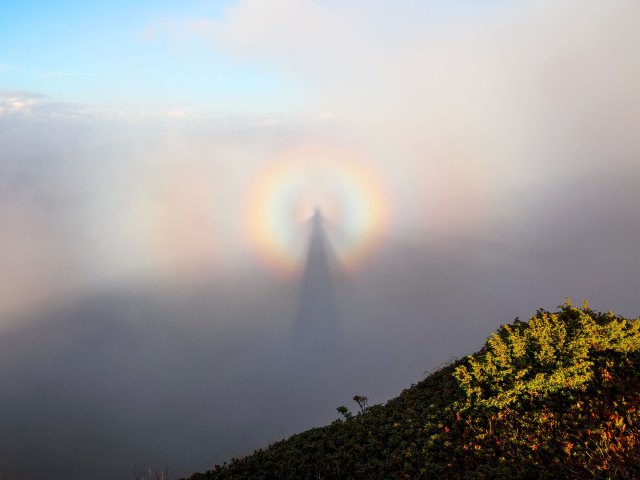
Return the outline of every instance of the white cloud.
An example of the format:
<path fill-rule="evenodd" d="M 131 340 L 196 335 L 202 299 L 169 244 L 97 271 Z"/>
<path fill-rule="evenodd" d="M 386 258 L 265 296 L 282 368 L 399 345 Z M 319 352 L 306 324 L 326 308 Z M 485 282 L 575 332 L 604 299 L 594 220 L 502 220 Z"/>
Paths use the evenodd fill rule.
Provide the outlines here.
<path fill-rule="evenodd" d="M 201 19 L 184 24 L 186 29 L 209 40 L 214 47 L 246 60 L 276 65 L 286 69 L 308 88 L 306 102 L 298 107 L 310 116 L 327 110 L 341 120 L 347 136 L 374 151 L 392 170 L 408 172 L 398 176 L 398 196 L 425 189 L 447 197 L 469 213 L 455 222 L 468 228 L 493 228 L 496 219 L 515 215 L 528 199 L 512 197 L 516 189 L 533 192 L 541 182 L 563 182 L 575 174 L 597 176 L 599 171 L 615 168 L 636 169 L 640 146 L 635 137 L 640 126 L 640 32 L 634 20 L 640 16 L 640 3 L 633 0 L 584 2 L 580 0 L 504 2 L 486 7 L 404 1 L 391 6 L 385 2 L 294 0 L 242 0 L 228 8 L 222 20 Z M 440 200 L 428 194 L 399 201 L 432 204 Z M 452 193 L 455 184 L 464 186 L 465 192 Z"/>
<path fill-rule="evenodd" d="M 0 115 L 17 114 L 30 114 L 39 107 L 48 103 L 48 99 L 42 95 L 25 92 L 0 91 Z"/>
<path fill-rule="evenodd" d="M 77 103 L 62 102 L 41 94 L 32 92 L 14 91 L 4 91 L 0 90 L 0 116 L 43 117 L 54 117 L 77 118 L 99 113 L 98 109 L 94 107 Z"/>

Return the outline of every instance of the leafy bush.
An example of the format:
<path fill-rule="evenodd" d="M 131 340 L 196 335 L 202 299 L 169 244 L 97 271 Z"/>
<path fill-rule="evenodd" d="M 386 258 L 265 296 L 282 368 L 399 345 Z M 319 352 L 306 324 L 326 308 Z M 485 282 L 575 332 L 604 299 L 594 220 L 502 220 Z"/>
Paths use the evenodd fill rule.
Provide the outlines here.
<path fill-rule="evenodd" d="M 576 390 L 583 390 L 596 373 L 594 369 L 595 354 L 605 352 L 626 353 L 637 350 L 640 339 L 640 320 L 630 321 L 609 313 L 605 315 L 592 312 L 586 303 L 583 309 L 574 308 L 568 300 L 560 311 L 555 313 L 540 311 L 526 323 L 517 320 L 511 325 L 505 325 L 489 338 L 486 345 L 478 354 L 468 357 L 468 362 L 455 370 L 454 375 L 467 394 L 469 405 L 502 408 L 517 402 L 524 397 L 529 399 L 559 392 L 570 394 Z"/>
<path fill-rule="evenodd" d="M 384 405 L 367 406 L 365 397 L 354 397 L 361 411 L 354 416 L 344 406 L 339 410 L 344 417 L 323 428 L 312 429 L 203 474 L 195 474 L 190 480 L 255 479 L 388 479 L 441 478 L 451 479 L 578 478 L 640 478 L 640 320 L 628 320 L 610 313 L 596 313 L 587 306 L 577 309 L 568 302 L 556 312 L 539 311 L 527 322 L 516 321 L 499 329 L 478 353 L 439 370 Z"/>

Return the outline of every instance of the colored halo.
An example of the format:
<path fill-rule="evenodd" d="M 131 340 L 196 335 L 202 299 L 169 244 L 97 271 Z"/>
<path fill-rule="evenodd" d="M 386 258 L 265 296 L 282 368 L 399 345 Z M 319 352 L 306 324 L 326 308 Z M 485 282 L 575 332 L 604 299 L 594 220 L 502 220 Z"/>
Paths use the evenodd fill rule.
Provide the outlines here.
<path fill-rule="evenodd" d="M 305 226 L 317 207 L 327 221 L 330 240 L 342 265 L 351 270 L 360 266 L 370 257 L 378 245 L 381 233 L 388 219 L 387 203 L 381 187 L 370 167 L 365 168 L 361 160 L 349 153 L 316 149 L 302 149 L 286 152 L 273 161 L 259 176 L 252 189 L 248 219 L 248 231 L 251 244 L 264 262 L 278 272 L 289 275 L 299 269 L 307 242 L 308 230 Z"/>

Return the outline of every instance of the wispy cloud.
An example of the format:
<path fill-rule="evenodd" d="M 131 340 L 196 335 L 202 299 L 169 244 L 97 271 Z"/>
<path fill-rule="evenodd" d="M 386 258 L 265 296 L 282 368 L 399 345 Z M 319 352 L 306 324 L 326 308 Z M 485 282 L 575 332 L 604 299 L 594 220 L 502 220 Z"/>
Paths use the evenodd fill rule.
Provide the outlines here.
<path fill-rule="evenodd" d="M 0 115 L 23 114 L 27 115 L 31 114 L 49 103 L 49 99 L 45 96 L 28 92 L 4 91 L 0 91 Z"/>
<path fill-rule="evenodd" d="M 36 92 L 0 90 L 0 117 L 4 117 L 47 118 L 53 119 L 58 118 L 115 119 L 134 119 L 196 116 L 183 110 L 176 109 L 168 110 L 161 108 L 151 109 L 131 108 L 123 108 L 114 106 L 62 101 L 53 97 Z"/>

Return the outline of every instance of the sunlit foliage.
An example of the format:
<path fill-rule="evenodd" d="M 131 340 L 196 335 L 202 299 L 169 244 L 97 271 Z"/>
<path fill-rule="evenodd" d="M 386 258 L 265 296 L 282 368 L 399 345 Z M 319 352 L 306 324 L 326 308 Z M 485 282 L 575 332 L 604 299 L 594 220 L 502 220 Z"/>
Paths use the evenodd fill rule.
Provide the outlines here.
<path fill-rule="evenodd" d="M 236 479 L 385 479 L 444 478 L 450 479 L 577 478 L 639 478 L 640 473 L 640 319 L 628 320 L 610 313 L 593 312 L 587 305 L 577 309 L 567 301 L 557 312 L 538 311 L 528 322 L 516 321 L 499 329 L 477 353 L 439 370 L 386 404 L 371 406 L 354 415 L 341 406 L 342 418 L 323 428 L 312 429 L 203 474 L 195 474 L 191 480 Z"/>

